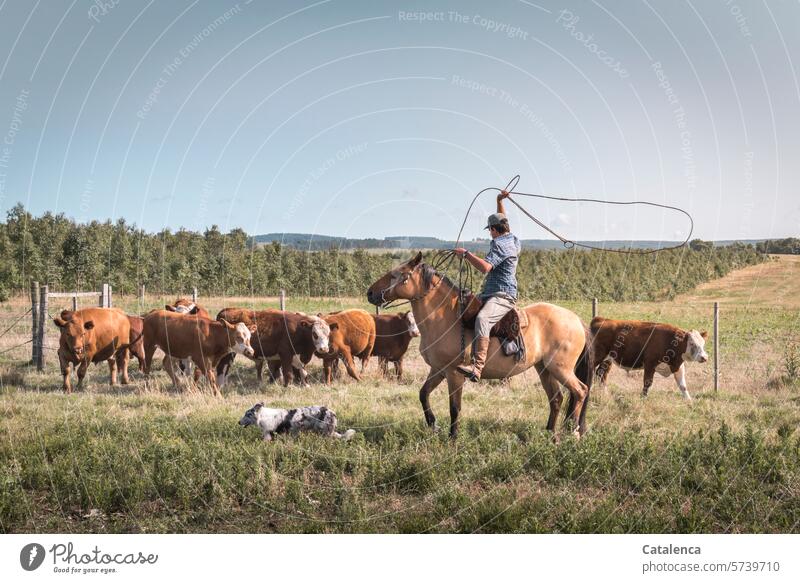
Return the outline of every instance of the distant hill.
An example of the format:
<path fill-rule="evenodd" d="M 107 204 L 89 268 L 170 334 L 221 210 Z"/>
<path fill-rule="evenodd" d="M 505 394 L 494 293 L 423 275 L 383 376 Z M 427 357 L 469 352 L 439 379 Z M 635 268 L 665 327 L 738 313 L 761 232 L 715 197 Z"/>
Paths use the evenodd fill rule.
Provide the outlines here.
<path fill-rule="evenodd" d="M 269 233 L 252 237 L 257 244 L 266 244 L 274 242 L 300 250 L 322 250 L 331 248 L 348 249 L 383 249 L 387 250 L 404 249 L 449 249 L 455 247 L 455 241 L 438 239 L 437 237 L 393 236 L 382 238 L 353 238 L 301 233 Z M 617 240 L 607 241 L 581 241 L 581 243 L 603 248 L 614 249 L 628 248 L 649 249 L 674 246 L 681 242 L 674 241 L 633 240 L 631 241 Z M 558 240 L 524 239 L 522 243 L 523 249 L 540 250 L 554 249 L 559 250 L 564 249 L 563 244 Z M 462 241 L 460 245 L 473 251 L 484 251 L 488 249 L 489 239 L 476 239 L 469 241 Z M 726 240 L 713 242 L 717 246 L 726 246 L 734 243 L 755 244 L 765 241 L 763 239 L 751 240 Z"/>

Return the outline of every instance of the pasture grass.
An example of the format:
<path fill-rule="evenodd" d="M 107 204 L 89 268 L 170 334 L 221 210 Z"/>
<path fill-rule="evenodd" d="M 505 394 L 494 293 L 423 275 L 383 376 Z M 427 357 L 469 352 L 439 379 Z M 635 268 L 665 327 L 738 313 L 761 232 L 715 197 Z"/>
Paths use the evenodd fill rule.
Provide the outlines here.
<path fill-rule="evenodd" d="M 250 364 L 238 359 L 222 400 L 211 397 L 208 389 L 174 392 L 162 370 L 154 373 L 154 383 L 146 391 L 136 364 L 131 364 L 132 385 L 109 388 L 105 365 L 91 368 L 83 391 L 63 396 L 54 351 L 43 374 L 28 367 L 30 344 L 5 352 L 0 369 L 0 532 L 798 532 L 800 517 L 800 385 L 787 379 L 786 354 L 798 339 L 798 310 L 780 302 L 755 301 L 745 304 L 723 304 L 721 327 L 721 387 L 715 394 L 710 365 L 689 365 L 687 379 L 694 401 L 682 401 L 673 380 L 658 377 L 646 401 L 640 397 L 642 374 L 612 371 L 608 391 L 594 388 L 588 416 L 590 431 L 580 442 L 564 434 L 557 445 L 543 429 L 548 412 L 544 394 L 533 371 L 510 380 L 467 385 L 463 401 L 461 436 L 455 443 L 447 439 L 448 405 L 443 385 L 431 397 L 442 432 L 432 433 L 424 425 L 417 395 L 426 370 L 413 341 L 402 382 L 380 378 L 372 362 L 360 384 L 343 377 L 329 387 L 320 384 L 320 363 L 312 362 L 311 388 L 258 385 Z M 256 429 L 237 426 L 242 412 L 260 400 L 271 406 L 327 405 L 337 411 L 340 427 L 358 431 L 350 443 L 307 435 L 264 443 Z M 710 303 L 699 301 L 600 305 L 601 315 L 666 321 L 687 327 L 711 329 Z M 366 305 L 360 298 L 290 299 L 289 308 L 313 313 Z M 277 306 L 277 298 L 208 298 L 204 303 L 214 312 L 227 305 Z M 1 351 L 29 338 L 31 321 L 23 319 L 0 339 Z M 23 297 L 0 305 L 0 319 L 4 322 L 28 308 Z M 588 321 L 591 303 L 562 303 Z M 116 306 L 140 312 L 135 298 L 115 298 Z M 174 298 L 149 298 L 147 309 Z M 54 347 L 58 336 L 53 325 L 47 342 Z"/>

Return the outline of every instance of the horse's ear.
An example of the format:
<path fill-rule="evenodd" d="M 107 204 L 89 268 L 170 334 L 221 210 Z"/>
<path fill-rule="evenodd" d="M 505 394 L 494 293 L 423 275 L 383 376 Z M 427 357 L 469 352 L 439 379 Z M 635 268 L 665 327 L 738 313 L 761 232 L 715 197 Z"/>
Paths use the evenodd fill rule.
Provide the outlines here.
<path fill-rule="evenodd" d="M 409 263 L 410 267 L 415 267 L 419 264 L 421 263 L 423 256 L 421 251 L 417 253 L 417 254 Z"/>

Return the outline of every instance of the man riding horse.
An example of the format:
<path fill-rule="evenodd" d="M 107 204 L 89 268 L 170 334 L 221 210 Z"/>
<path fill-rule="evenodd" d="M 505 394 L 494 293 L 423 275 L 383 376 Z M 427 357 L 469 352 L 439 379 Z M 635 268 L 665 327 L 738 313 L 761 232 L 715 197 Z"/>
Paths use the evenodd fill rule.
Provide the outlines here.
<path fill-rule="evenodd" d="M 454 250 L 457 255 L 464 258 L 483 274 L 487 274 L 482 290 L 479 296 L 483 304 L 475 320 L 475 336 L 473 348 L 473 363 L 471 367 L 460 365 L 455 370 L 475 382 L 479 381 L 486 361 L 490 340 L 490 332 L 493 326 L 515 307 L 517 296 L 517 287 L 516 270 L 521 247 L 519 239 L 511 232 L 502 201 L 509 196 L 508 192 L 502 191 L 497 197 L 497 212 L 488 217 L 488 228 L 492 239 L 488 253 L 484 260 L 461 247 Z"/>

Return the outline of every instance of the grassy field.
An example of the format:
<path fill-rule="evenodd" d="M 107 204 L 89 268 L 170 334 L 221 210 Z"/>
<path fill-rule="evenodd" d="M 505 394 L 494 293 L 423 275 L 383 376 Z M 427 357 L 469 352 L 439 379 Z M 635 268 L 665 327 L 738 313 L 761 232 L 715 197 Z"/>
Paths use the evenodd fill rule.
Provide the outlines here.
<path fill-rule="evenodd" d="M 236 374 L 220 400 L 207 393 L 172 393 L 164 372 L 154 373 L 162 387 L 146 392 L 135 364 L 130 387 L 108 387 L 106 367 L 91 368 L 86 389 L 67 398 L 61 392 L 55 352 L 49 350 L 47 371 L 39 374 L 26 366 L 30 344 L 0 354 L 0 531 L 13 532 L 798 532 L 800 519 L 800 385 L 790 374 L 800 330 L 797 299 L 800 295 L 797 257 L 782 257 L 766 265 L 745 269 L 668 303 L 602 304 L 599 311 L 605 316 L 654 319 L 710 331 L 713 300 L 721 300 L 721 387 L 714 393 L 711 365 L 689 365 L 687 379 L 694 401 L 683 402 L 672 379 L 658 377 L 647 401 L 640 398 L 641 373 L 611 372 L 609 392 L 595 391 L 588 415 L 591 430 L 580 442 L 566 436 L 557 446 L 543 430 L 548 407 L 534 372 L 507 381 L 469 385 L 464 395 L 462 433 L 456 444 L 424 427 L 417 394 L 426 370 L 414 343 L 408 356 L 407 377 L 400 383 L 379 378 L 374 361 L 361 384 L 344 378 L 329 388 L 315 381 L 309 389 L 257 385 L 251 364 L 237 360 Z M 256 429 L 236 425 L 243 411 L 259 400 L 275 406 L 323 404 L 336 410 L 341 427 L 359 432 L 349 444 L 308 435 L 263 444 Z M 312 312 L 366 306 L 362 299 L 290 299 L 288 308 Z M 277 306 L 277 298 L 200 298 L 213 312 L 225 305 Z M 0 338 L 0 352 L 29 339 L 30 320 L 24 318 Z M 1 332 L 28 308 L 23 297 L 0 305 Z M 442 422 L 447 418 L 446 390 L 441 387 L 433 393 L 433 408 Z M 142 311 L 133 298 L 115 298 L 115 304 L 133 312 Z M 563 303 L 588 320 L 591 304 Z M 49 324 L 48 345 L 56 346 L 56 328 Z M 166 298 L 149 298 L 146 308 L 160 306 Z M 312 361 L 312 373 L 319 379 L 320 364 Z"/>

